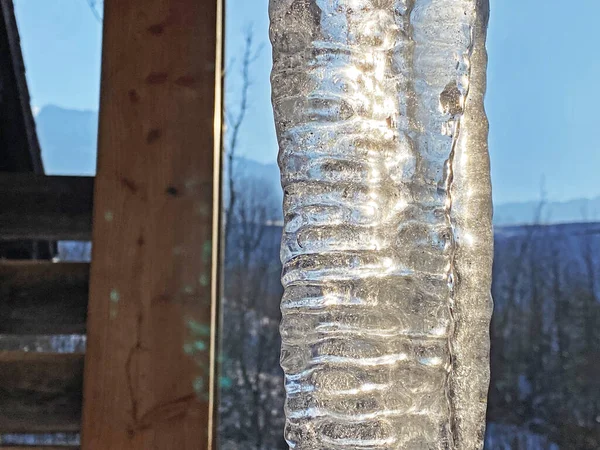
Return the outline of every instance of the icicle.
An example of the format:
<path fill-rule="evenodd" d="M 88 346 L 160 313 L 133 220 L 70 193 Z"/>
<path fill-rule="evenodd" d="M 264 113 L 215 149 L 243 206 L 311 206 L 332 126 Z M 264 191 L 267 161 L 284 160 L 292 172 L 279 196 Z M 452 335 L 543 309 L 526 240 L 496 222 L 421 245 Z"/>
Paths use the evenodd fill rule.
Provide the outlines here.
<path fill-rule="evenodd" d="M 274 52 L 272 80 L 273 99 L 280 150 L 279 158 L 284 192 L 284 225 L 282 249 L 284 296 L 282 300 L 282 366 L 286 375 L 286 438 L 291 448 L 302 450 L 343 449 L 445 449 L 468 450 L 482 448 L 489 369 L 489 328 L 492 244 L 491 199 L 487 145 L 487 122 L 483 108 L 486 63 L 485 34 L 488 7 L 484 0 L 270 0 L 271 36 Z"/>

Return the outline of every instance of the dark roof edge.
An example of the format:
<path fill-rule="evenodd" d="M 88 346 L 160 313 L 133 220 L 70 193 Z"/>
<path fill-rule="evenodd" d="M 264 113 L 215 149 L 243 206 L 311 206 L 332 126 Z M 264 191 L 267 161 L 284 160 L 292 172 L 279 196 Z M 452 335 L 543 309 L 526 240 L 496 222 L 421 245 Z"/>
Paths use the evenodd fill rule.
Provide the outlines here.
<path fill-rule="evenodd" d="M 25 72 L 25 67 L 20 44 L 20 38 L 12 0 L 0 0 L 0 19 L 3 20 L 6 28 L 14 75 L 16 81 L 21 112 L 26 130 L 26 136 L 31 164 L 34 173 L 43 174 L 44 170 L 39 142 L 37 135 L 35 123 L 30 103 L 30 97 Z"/>

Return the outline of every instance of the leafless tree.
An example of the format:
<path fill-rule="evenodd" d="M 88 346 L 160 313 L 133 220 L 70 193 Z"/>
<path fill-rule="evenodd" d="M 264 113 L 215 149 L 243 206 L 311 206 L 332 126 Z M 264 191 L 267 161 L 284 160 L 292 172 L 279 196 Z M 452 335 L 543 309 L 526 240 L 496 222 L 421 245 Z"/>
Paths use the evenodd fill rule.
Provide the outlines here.
<path fill-rule="evenodd" d="M 60 241 L 58 244 L 58 254 L 57 259 L 61 261 L 78 262 L 91 262 L 91 255 L 92 247 L 91 242 L 75 241 Z"/>
<path fill-rule="evenodd" d="M 240 152 L 243 147 L 242 126 L 251 108 L 252 66 L 261 51 L 261 46 L 255 45 L 251 26 L 246 33 L 243 55 L 238 65 L 234 60 L 228 64 L 227 75 L 236 88 L 235 104 L 228 103 L 226 108 L 225 189 L 225 238 L 226 242 L 222 337 L 222 369 L 223 379 L 220 408 L 220 447 L 225 450 L 230 447 L 259 450 L 285 448 L 283 437 L 283 375 L 279 367 L 279 353 L 280 343 L 278 330 L 280 289 L 279 276 L 281 268 L 278 258 L 278 239 L 274 238 L 273 229 L 268 223 L 275 213 L 276 201 L 264 182 L 246 171 L 240 161 Z M 239 66 L 239 73 L 234 70 Z"/>
<path fill-rule="evenodd" d="M 283 396 L 282 375 L 278 365 L 280 344 L 278 332 L 279 317 L 273 312 L 279 302 L 280 294 L 277 283 L 280 271 L 280 265 L 277 259 L 277 239 L 273 239 L 273 230 L 267 223 L 270 208 L 268 191 L 261 184 L 260 180 L 238 176 L 238 181 L 243 188 L 236 204 L 230 224 L 232 230 L 229 236 L 225 277 L 225 298 L 223 304 L 223 372 L 232 385 L 230 389 L 223 389 L 221 408 L 221 429 L 222 439 L 229 439 L 248 449 L 273 449 L 282 446 L 283 416 Z"/>
<path fill-rule="evenodd" d="M 102 22 L 103 20 L 102 13 L 104 1 L 102 0 L 86 0 L 92 13 L 96 19 L 97 21 Z"/>
<path fill-rule="evenodd" d="M 538 225 L 534 227 L 515 227 L 499 231 L 501 237 L 496 246 L 494 296 L 497 307 L 492 326 L 492 380 L 488 417 L 493 422 L 522 428 L 545 436 L 559 448 L 600 449 L 600 431 L 598 424 L 600 385 L 597 374 L 600 369 L 600 331 L 597 325 L 600 320 L 600 303 L 597 284 L 599 267 L 600 239 L 597 234 L 587 231 L 586 227 Z M 529 449 L 516 441 L 510 448 Z"/>
<path fill-rule="evenodd" d="M 248 26 L 245 39 L 243 56 L 241 61 L 240 76 L 240 91 L 236 99 L 237 106 L 227 105 L 225 113 L 226 145 L 225 151 L 226 167 L 226 191 L 227 199 L 225 211 L 226 239 L 227 240 L 231 227 L 227 225 L 232 221 L 238 195 L 238 188 L 235 182 L 236 157 L 238 157 L 240 141 L 240 135 L 241 129 L 250 107 L 249 94 L 252 86 L 251 67 L 258 57 L 262 49 L 262 44 L 255 48 L 254 39 L 254 35 L 252 27 Z M 229 63 L 226 76 L 233 72 L 235 65 L 235 59 Z"/>

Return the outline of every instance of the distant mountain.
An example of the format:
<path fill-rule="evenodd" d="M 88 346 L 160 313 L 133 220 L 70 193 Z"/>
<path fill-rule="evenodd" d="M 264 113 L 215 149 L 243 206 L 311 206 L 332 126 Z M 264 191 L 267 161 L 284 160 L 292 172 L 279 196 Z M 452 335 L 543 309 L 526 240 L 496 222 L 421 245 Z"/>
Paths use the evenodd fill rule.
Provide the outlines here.
<path fill-rule="evenodd" d="M 98 113 L 93 111 L 70 110 L 50 105 L 42 108 L 36 116 L 36 127 L 42 151 L 42 156 L 46 173 L 50 175 L 94 175 L 96 171 L 96 163 L 98 123 Z"/>
<path fill-rule="evenodd" d="M 264 164 L 244 157 L 239 157 L 235 166 L 235 175 L 236 179 L 241 178 L 248 178 L 260 181 L 272 195 L 268 198 L 277 205 L 275 207 L 280 210 L 283 200 L 283 192 L 281 186 L 280 172 L 277 163 Z M 227 180 L 225 179 L 227 173 L 223 173 L 224 181 L 225 193 L 227 196 Z M 241 185 L 243 186 L 243 181 Z"/>
<path fill-rule="evenodd" d="M 42 155 L 47 173 L 55 175 L 95 175 L 98 122 L 98 113 L 94 111 L 83 111 L 66 109 L 51 105 L 42 108 L 36 117 L 37 129 L 42 149 Z M 600 196 L 592 199 L 579 199 L 563 202 L 549 202 L 543 206 L 541 217 L 536 218 L 540 202 L 519 202 L 494 205 L 494 224 L 499 226 L 531 224 L 537 221 L 547 224 L 600 221 Z M 279 206 L 282 196 L 279 172 L 276 162 L 265 164 L 247 158 L 240 158 L 236 164 L 236 176 L 248 176 L 262 180 L 273 193 L 273 197 Z"/>
<path fill-rule="evenodd" d="M 588 199 L 576 199 L 564 202 L 551 202 L 545 203 L 541 209 L 541 214 L 537 214 L 540 208 L 540 202 L 506 203 L 494 206 L 494 225 L 508 225 L 531 224 L 537 222 L 549 224 L 585 222 L 594 222 L 600 220 L 600 195 L 599 197 Z"/>
<path fill-rule="evenodd" d="M 273 189 L 280 198 L 282 194 L 279 168 L 276 162 L 266 164 L 244 157 L 239 157 L 235 169 L 238 174 L 242 176 L 250 176 L 253 178 L 261 179 L 267 185 L 269 189 Z"/>
<path fill-rule="evenodd" d="M 494 204 L 494 224 L 497 226 L 526 225 L 539 223 L 544 224 L 584 223 L 600 221 L 600 196 L 592 199 L 576 199 L 564 202 L 544 202 L 540 215 L 540 202 L 533 201 L 498 204 Z M 264 164 L 245 158 L 240 158 L 236 168 L 236 172 L 249 175 L 263 180 L 276 195 L 277 200 L 281 204 L 282 194 L 279 171 L 277 163 Z"/>

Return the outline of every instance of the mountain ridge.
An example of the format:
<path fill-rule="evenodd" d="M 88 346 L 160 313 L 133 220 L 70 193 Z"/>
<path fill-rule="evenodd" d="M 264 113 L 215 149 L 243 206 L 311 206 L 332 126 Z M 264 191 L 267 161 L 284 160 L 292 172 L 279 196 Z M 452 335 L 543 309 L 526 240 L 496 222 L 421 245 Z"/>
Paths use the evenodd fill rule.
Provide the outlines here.
<path fill-rule="evenodd" d="M 49 105 L 41 108 L 35 118 L 46 172 L 50 175 L 86 175 L 91 176 L 95 174 L 98 121 L 98 112 L 89 110 L 76 110 Z M 541 201 L 532 201 L 501 203 L 494 205 L 494 225 L 499 226 L 535 224 L 535 223 L 550 224 L 582 222 L 592 222 L 600 220 L 600 196 L 589 198 L 581 198 L 564 201 L 545 202 L 540 210 Z M 262 180 L 268 188 L 273 190 L 275 200 L 280 204 L 282 199 L 279 170 L 276 163 L 262 163 L 246 157 L 240 157 L 236 165 L 236 176 L 243 175 Z"/>

